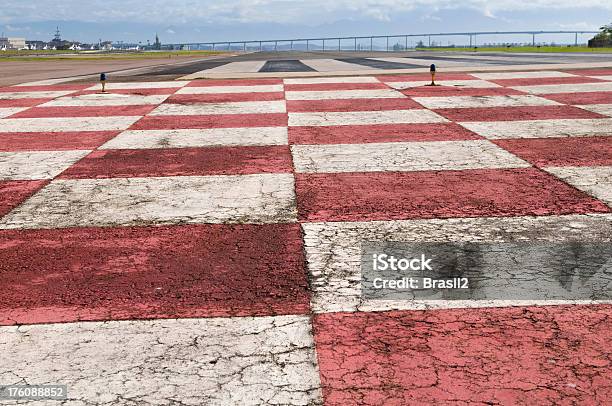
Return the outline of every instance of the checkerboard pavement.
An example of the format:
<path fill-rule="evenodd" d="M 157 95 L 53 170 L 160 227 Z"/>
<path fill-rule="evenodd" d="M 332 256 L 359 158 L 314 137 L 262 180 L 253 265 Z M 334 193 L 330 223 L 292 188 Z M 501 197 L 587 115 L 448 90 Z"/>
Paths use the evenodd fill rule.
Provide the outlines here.
<path fill-rule="evenodd" d="M 611 241 L 612 224 L 612 70 L 597 70 L 439 74 L 439 87 L 425 87 L 427 75 L 118 83 L 108 83 L 109 94 L 100 94 L 96 85 L 20 86 L 0 89 L 0 331 L 0 383 L 63 383 L 69 385 L 69 404 L 325 404 L 332 405 L 475 404 L 601 404 L 612 397 L 610 374 L 611 306 L 607 303 L 460 301 L 366 301 L 360 296 L 360 242 L 365 241 Z"/>

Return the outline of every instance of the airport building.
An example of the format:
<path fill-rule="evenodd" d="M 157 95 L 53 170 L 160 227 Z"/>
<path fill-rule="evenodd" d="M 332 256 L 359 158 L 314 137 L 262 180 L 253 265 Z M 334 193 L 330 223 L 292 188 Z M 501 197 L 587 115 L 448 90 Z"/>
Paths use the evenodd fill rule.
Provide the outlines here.
<path fill-rule="evenodd" d="M 26 42 L 25 38 L 11 37 L 0 37 L 0 50 L 5 49 L 3 50 L 14 49 L 25 49 L 26 47 Z"/>

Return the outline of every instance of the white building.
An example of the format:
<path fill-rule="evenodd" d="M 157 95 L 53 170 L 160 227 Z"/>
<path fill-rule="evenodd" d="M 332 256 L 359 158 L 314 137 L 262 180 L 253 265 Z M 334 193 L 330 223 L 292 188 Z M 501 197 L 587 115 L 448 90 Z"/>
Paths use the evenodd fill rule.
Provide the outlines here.
<path fill-rule="evenodd" d="M 27 47 L 25 38 L 9 37 L 0 37 L 0 48 L 9 49 L 26 49 Z"/>

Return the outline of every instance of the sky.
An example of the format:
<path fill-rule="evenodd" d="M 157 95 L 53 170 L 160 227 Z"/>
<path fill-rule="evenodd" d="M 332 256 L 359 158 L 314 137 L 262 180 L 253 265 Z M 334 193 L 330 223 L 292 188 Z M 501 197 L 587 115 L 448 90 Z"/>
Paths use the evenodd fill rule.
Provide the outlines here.
<path fill-rule="evenodd" d="M 163 43 L 254 40 L 303 37 L 401 34 L 439 32 L 526 30 L 595 30 L 604 24 L 612 23 L 612 0 L 356 0 L 175 0 L 2 0 L 0 7 L 0 30 L 6 36 L 25 37 L 30 40 L 50 40 L 59 25 L 63 39 L 85 42 L 104 40 L 135 42 L 153 41 L 157 32 Z"/>

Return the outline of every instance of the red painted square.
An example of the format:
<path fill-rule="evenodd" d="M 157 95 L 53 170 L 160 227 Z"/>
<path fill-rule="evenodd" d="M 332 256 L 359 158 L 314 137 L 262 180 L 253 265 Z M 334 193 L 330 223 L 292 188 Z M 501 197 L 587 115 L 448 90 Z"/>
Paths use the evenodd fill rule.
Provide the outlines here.
<path fill-rule="evenodd" d="M 370 125 L 322 126 L 288 127 L 289 144 L 342 144 L 415 141 L 442 141 L 482 139 L 483 138 L 455 123 L 419 123 L 417 124 L 392 124 Z"/>
<path fill-rule="evenodd" d="M 609 326 L 610 305 L 592 306 L 563 306 L 406 311 L 318 314 L 314 320 L 314 334 L 325 405 L 382 405 L 389 406 L 418 405 L 551 405 L 574 404 L 593 405 L 606 404 L 612 395 L 609 372 L 609 344 L 612 340 L 612 330 Z"/>
<path fill-rule="evenodd" d="M 96 150 L 70 167 L 60 175 L 60 178 L 71 179 L 94 178 L 139 177 L 185 176 L 221 175 L 267 173 L 288 173 L 292 172 L 291 156 L 288 146 L 243 146 L 237 147 L 178 148 L 166 149 L 138 149 Z"/>
<path fill-rule="evenodd" d="M 39 230 L 0 230 L 0 271 L 3 287 L 0 291 L 0 324 L 71 322 L 82 320 L 103 320 L 202 317 L 257 316 L 292 314 L 309 314 L 309 296 L 304 264 L 300 227 L 296 224 L 240 225 L 208 224 L 194 225 L 146 227 L 86 228 Z"/>
<path fill-rule="evenodd" d="M 418 108 L 423 108 L 410 98 L 398 97 L 399 98 L 371 99 L 345 99 L 323 100 L 287 100 L 287 112 L 334 112 L 367 111 L 398 110 L 404 110 Z"/>
<path fill-rule="evenodd" d="M 608 206 L 546 173 L 534 168 L 514 169 L 486 169 L 455 171 L 392 172 L 296 174 L 296 186 L 299 217 L 301 221 L 365 221 L 434 218 L 545 215 L 612 211 Z"/>
<path fill-rule="evenodd" d="M 603 76 L 612 75 L 612 69 L 609 69 L 604 68 L 600 69 L 582 69 L 565 71 L 568 73 L 575 74 L 575 75 L 594 76 Z"/>
<path fill-rule="evenodd" d="M 609 137 L 603 136 L 601 137 L 579 137 L 573 138 L 569 137 L 559 138 L 494 140 L 492 142 L 525 160 L 539 167 L 572 166 L 612 166 L 612 141 Z"/>
<path fill-rule="evenodd" d="M 51 151 L 60 150 L 83 150 L 94 149 L 100 146 L 116 136 L 121 132 L 117 131 L 99 131 L 97 132 L 42 132 L 20 133 L 0 133 L 0 151 L 36 151 L 47 150 Z"/>
<path fill-rule="evenodd" d="M 31 107 L 48 102 L 53 99 L 47 98 L 25 98 L 21 99 L 0 99 L 0 108 L 17 107 Z"/>
<path fill-rule="evenodd" d="M 606 118 L 606 116 L 576 107 L 564 105 L 558 106 L 530 106 L 508 107 L 494 107 L 462 108 L 434 109 L 435 112 L 451 120 L 459 122 L 480 121 L 509 121 L 532 120 L 559 119 L 583 119 Z"/>
<path fill-rule="evenodd" d="M 43 180 L 20 180 L 16 181 L 0 180 L 0 217 L 5 215 L 20 204 L 45 185 L 49 181 Z"/>

